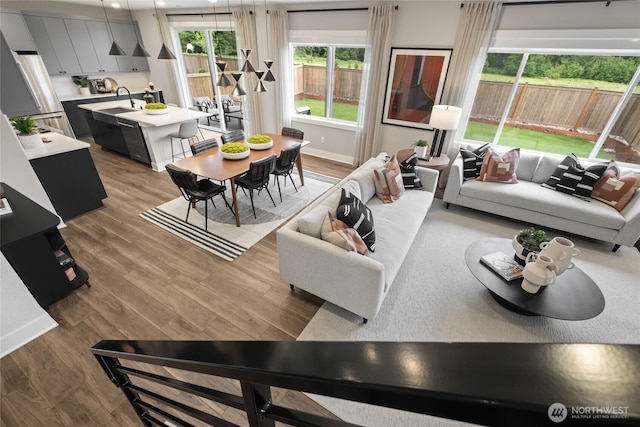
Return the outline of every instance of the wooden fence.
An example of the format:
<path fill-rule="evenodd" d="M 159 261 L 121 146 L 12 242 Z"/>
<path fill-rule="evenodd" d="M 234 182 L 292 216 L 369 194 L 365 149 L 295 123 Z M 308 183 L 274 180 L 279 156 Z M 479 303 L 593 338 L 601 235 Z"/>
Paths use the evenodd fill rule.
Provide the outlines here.
<path fill-rule="evenodd" d="M 294 93 L 297 99 L 304 98 L 321 99 L 325 99 L 326 77 L 326 67 L 318 65 L 296 64 L 294 67 L 294 83 L 295 81 Z M 336 68 L 334 75 L 334 82 L 333 99 L 345 103 L 358 104 L 362 77 L 362 70 L 354 69 Z"/>
<path fill-rule="evenodd" d="M 214 93 L 207 57 L 202 55 L 188 54 L 183 54 L 185 61 L 185 65 L 190 92 L 193 97 L 208 97 L 214 99 Z M 238 64 L 237 58 L 218 58 L 228 63 L 225 71 L 232 83 L 236 83 L 228 72 L 238 70 Z M 221 94 L 229 95 L 233 89 L 233 85 L 228 87 L 220 87 Z M 208 70 L 205 72 L 197 72 L 202 69 Z"/>
<path fill-rule="evenodd" d="M 620 92 L 602 91 L 598 89 L 561 88 L 523 83 L 519 85 L 507 119 L 507 124 L 511 122 L 535 124 L 598 134 L 602 131 L 622 95 Z M 512 85 L 508 83 L 481 81 L 471 113 L 471 119 L 478 118 L 498 121 L 507 101 Z M 622 138 L 635 148 L 640 149 L 640 94 L 633 94 L 626 107 L 612 129 L 611 134 Z"/>

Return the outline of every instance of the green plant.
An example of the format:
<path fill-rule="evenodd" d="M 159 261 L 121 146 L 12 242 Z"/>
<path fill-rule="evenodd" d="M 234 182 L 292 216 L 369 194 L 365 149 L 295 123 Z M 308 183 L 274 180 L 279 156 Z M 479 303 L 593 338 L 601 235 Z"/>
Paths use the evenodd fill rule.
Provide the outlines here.
<path fill-rule="evenodd" d="M 157 110 L 164 109 L 168 108 L 166 104 L 162 103 L 148 103 L 145 105 L 145 109 L 153 110 Z"/>
<path fill-rule="evenodd" d="M 86 75 L 76 75 L 71 77 L 73 81 L 77 86 L 84 87 L 88 87 L 89 81 L 88 76 Z"/>
<path fill-rule="evenodd" d="M 35 122 L 33 118 L 28 116 L 17 116 L 9 119 L 14 128 L 18 131 L 19 135 L 24 136 L 30 135 L 35 133 L 34 130 L 36 126 Z"/>
<path fill-rule="evenodd" d="M 516 236 L 516 240 L 527 250 L 536 252 L 540 250 L 540 244 L 544 242 L 548 241 L 545 231 L 537 229 L 533 228 L 520 230 Z"/>
<path fill-rule="evenodd" d="M 223 144 L 220 151 L 227 153 L 240 153 L 249 150 L 249 147 L 242 143 L 236 142 L 232 143 Z"/>
<path fill-rule="evenodd" d="M 424 139 L 420 139 L 416 141 L 412 144 L 412 146 L 423 147 L 427 147 L 428 145 L 427 141 L 423 140 Z"/>
<path fill-rule="evenodd" d="M 203 68 L 199 68 L 198 71 L 198 73 L 206 73 L 207 71 L 207 69 Z"/>

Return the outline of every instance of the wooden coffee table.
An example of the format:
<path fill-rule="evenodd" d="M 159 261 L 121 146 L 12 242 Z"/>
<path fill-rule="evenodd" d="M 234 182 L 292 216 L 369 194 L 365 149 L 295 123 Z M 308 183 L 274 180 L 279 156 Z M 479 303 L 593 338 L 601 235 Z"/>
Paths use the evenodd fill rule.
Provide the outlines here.
<path fill-rule="evenodd" d="M 540 315 L 553 318 L 567 320 L 585 320 L 595 317 L 601 313 L 605 306 L 605 299 L 597 284 L 585 273 L 576 266 L 560 275 L 554 284 L 542 288 L 535 295 L 524 291 L 521 287 L 522 278 L 507 282 L 480 261 L 481 256 L 500 251 L 510 256 L 514 253 L 510 239 L 493 238 L 476 241 L 465 250 L 465 260 L 468 267 L 473 274 L 489 291 L 496 301 L 510 310 L 523 315 Z"/>

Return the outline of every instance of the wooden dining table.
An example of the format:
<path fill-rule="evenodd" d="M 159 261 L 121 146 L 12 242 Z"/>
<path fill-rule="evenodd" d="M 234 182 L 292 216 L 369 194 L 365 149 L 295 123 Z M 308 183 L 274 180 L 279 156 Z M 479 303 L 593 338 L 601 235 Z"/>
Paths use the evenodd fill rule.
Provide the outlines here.
<path fill-rule="evenodd" d="M 230 180 L 234 215 L 236 220 L 236 226 L 240 227 L 240 219 L 235 184 L 235 178 L 240 176 L 249 171 L 251 162 L 259 160 L 274 154 L 279 157 L 283 149 L 299 144 L 303 147 L 310 143 L 307 141 L 282 135 L 267 133 L 262 133 L 273 139 L 273 145 L 270 149 L 262 150 L 251 150 L 249 155 L 246 159 L 232 160 L 224 159 L 218 146 L 178 161 L 173 164 L 177 167 L 188 170 L 199 176 L 220 181 Z M 304 186 L 304 180 L 301 156 L 299 155 L 296 160 L 296 164 L 302 186 Z"/>

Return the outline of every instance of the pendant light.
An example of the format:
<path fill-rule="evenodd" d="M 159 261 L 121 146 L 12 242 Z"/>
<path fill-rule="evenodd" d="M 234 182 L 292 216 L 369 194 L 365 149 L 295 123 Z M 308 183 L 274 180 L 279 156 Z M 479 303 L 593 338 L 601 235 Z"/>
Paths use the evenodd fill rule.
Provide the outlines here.
<path fill-rule="evenodd" d="M 113 42 L 109 52 L 109 55 L 118 56 L 124 56 L 128 54 L 118 45 L 113 37 L 113 35 L 108 18 L 105 6 L 104 5 L 104 0 L 101 0 L 102 6 L 105 16 L 105 18 L 107 22 L 109 33 Z"/>
<path fill-rule="evenodd" d="M 269 82 L 274 82 L 276 81 L 275 77 L 272 72 L 271 68 L 274 62 L 273 60 L 269 59 L 264 61 L 265 66 L 266 64 L 267 70 L 263 80 Z M 267 9 L 266 0 L 264 0 L 265 14 L 265 27 L 267 43 L 267 50 L 269 58 L 270 56 L 270 51 L 269 32 L 269 28 L 267 20 Z"/>
<path fill-rule="evenodd" d="M 216 61 L 216 65 L 220 72 L 220 76 L 217 82 L 216 81 L 216 86 L 223 87 L 227 87 L 232 86 L 231 81 L 225 73 L 225 68 L 226 70 L 227 63 L 223 61 Z M 219 31 L 217 16 L 216 8 L 214 2 L 213 4 L 214 16 L 216 28 L 216 33 L 220 32 Z M 218 56 L 215 50 L 215 45 L 214 48 L 214 52 L 217 60 Z"/>
<path fill-rule="evenodd" d="M 157 8 L 156 0 L 154 0 L 154 5 L 156 14 L 156 18 L 161 35 L 163 43 L 157 59 L 167 59 L 171 60 L 176 59 L 175 55 L 172 53 L 166 45 L 164 39 L 165 41 L 164 35 L 160 21 Z"/>
<path fill-rule="evenodd" d="M 129 11 L 131 22 L 134 27 L 134 31 L 136 32 L 136 37 L 137 43 L 134 50 L 132 54 L 132 56 L 137 57 L 150 57 L 150 55 L 146 50 L 141 44 L 138 38 L 138 34 L 135 30 L 134 20 L 133 19 L 131 10 L 129 4 L 129 0 L 127 0 L 127 7 Z"/>

